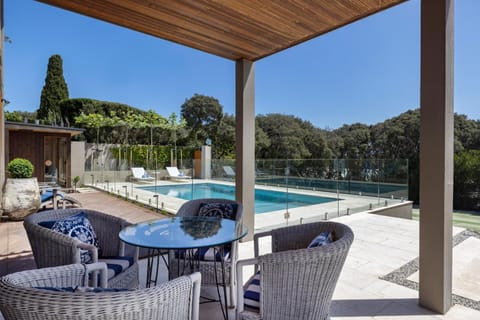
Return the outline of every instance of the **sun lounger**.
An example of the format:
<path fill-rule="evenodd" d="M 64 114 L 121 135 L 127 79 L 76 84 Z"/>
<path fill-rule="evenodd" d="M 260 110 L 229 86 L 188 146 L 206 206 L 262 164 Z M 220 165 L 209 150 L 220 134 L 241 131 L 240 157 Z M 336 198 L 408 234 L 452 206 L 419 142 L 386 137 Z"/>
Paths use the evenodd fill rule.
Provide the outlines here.
<path fill-rule="evenodd" d="M 223 169 L 226 177 L 230 178 L 234 178 L 235 176 L 235 172 L 231 166 L 223 166 Z"/>
<path fill-rule="evenodd" d="M 191 179 L 191 176 L 188 176 L 184 174 L 185 173 L 179 171 L 177 167 L 166 167 L 166 169 L 168 173 L 170 179 L 176 181 L 183 181 Z"/>
<path fill-rule="evenodd" d="M 132 176 L 132 180 L 135 181 L 139 182 L 142 181 L 153 181 L 154 179 L 154 177 L 152 177 L 147 173 L 143 167 L 133 167 L 131 168 Z"/>
<path fill-rule="evenodd" d="M 82 207 L 82 204 L 77 200 L 60 191 L 56 191 L 53 189 L 47 189 L 42 192 L 41 197 L 41 204 L 40 208 L 46 208 L 50 203 L 53 207 L 53 209 L 57 209 L 59 204 L 61 204 L 62 209 L 65 209 L 67 204 L 70 207 Z"/>

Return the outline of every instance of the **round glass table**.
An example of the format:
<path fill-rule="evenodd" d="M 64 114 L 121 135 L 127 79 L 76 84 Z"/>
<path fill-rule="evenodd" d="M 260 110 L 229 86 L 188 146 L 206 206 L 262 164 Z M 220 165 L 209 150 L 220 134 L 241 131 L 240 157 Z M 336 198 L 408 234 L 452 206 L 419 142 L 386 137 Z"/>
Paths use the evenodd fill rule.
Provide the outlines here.
<path fill-rule="evenodd" d="M 212 217 L 193 216 L 187 217 L 177 217 L 148 221 L 132 225 L 125 228 L 119 233 L 120 239 L 128 244 L 144 248 L 169 250 L 211 247 L 227 244 L 240 239 L 246 236 L 248 232 L 247 227 L 237 221 Z"/>
<path fill-rule="evenodd" d="M 168 269 L 170 264 L 165 258 L 161 251 L 168 250 L 168 257 L 176 256 L 176 261 L 184 260 L 184 264 L 192 268 L 198 265 L 199 254 L 194 252 L 203 248 L 214 248 L 214 258 L 219 254 L 224 257 L 224 247 L 246 236 L 249 228 L 239 222 L 232 220 L 213 217 L 193 216 L 187 217 L 175 217 L 158 220 L 147 221 L 126 227 L 119 234 L 119 238 L 128 244 L 148 249 L 147 260 L 147 272 L 146 287 L 156 285 L 158 278 L 160 256 Z M 226 301 L 225 264 L 223 257 L 218 262 L 213 258 L 214 268 L 216 263 L 220 264 L 222 271 L 222 280 L 216 281 L 220 304 L 224 318 L 228 320 L 228 312 L 226 302 L 224 309 L 220 296 L 219 286 L 223 286 L 224 301 Z"/>

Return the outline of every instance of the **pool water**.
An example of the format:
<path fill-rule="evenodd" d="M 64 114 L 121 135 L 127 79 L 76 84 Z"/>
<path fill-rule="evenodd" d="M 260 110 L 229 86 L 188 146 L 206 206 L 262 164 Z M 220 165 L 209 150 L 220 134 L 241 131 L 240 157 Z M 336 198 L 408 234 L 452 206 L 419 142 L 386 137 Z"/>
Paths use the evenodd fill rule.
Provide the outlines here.
<path fill-rule="evenodd" d="M 182 184 L 163 186 L 144 186 L 136 188 L 144 190 L 187 200 L 206 198 L 219 198 L 235 200 L 235 187 L 227 185 L 211 183 L 200 183 L 198 184 Z M 273 211 L 286 209 L 288 199 L 288 208 L 293 208 L 330 202 L 338 200 L 336 198 L 332 198 L 299 194 L 295 193 L 288 193 L 279 191 L 255 189 L 255 213 L 263 213 Z"/>

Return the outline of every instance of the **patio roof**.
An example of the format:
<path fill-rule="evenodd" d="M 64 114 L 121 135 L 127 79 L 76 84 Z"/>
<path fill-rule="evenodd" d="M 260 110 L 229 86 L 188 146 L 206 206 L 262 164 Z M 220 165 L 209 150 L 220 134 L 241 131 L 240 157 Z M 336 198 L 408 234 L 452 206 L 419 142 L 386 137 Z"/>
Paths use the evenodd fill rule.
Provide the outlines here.
<path fill-rule="evenodd" d="M 364 0 L 274 1 L 235 0 L 229 1 L 202 0 L 190 1 L 146 0 L 37 0 L 39 1 L 135 30 L 232 60 L 244 59 L 254 61 L 288 48 L 400 3 L 407 0 Z"/>
<path fill-rule="evenodd" d="M 68 127 L 61 127 L 46 125 L 34 124 L 28 123 L 14 122 L 6 121 L 5 126 L 6 130 L 11 131 L 27 131 L 38 132 L 49 133 L 64 134 L 68 134 L 73 137 L 82 133 L 86 130 L 85 129 Z"/>

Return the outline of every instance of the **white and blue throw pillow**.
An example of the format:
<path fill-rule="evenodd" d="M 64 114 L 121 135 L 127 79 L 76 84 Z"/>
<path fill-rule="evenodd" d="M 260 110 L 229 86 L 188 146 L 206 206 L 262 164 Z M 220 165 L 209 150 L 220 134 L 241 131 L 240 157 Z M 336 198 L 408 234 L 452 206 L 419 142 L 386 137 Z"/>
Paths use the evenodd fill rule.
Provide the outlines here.
<path fill-rule="evenodd" d="M 244 293 L 244 306 L 247 308 L 257 309 L 256 310 L 260 309 L 260 271 L 258 271 L 251 280 L 247 287 L 246 291 Z"/>
<path fill-rule="evenodd" d="M 308 246 L 308 248 L 312 248 L 326 245 L 333 242 L 334 240 L 333 236 L 333 232 L 330 232 L 326 231 L 328 232 L 323 232 L 316 236 L 311 242 Z"/>
<path fill-rule="evenodd" d="M 198 216 L 217 217 L 226 219 L 235 220 L 236 213 L 237 209 L 237 204 L 231 203 L 215 203 L 201 203 L 198 212 Z"/>
<path fill-rule="evenodd" d="M 39 225 L 48 228 L 52 230 L 69 236 L 75 238 L 84 243 L 93 245 L 99 248 L 97 237 L 89 220 L 84 212 L 81 212 L 77 214 L 64 219 L 53 221 L 48 221 L 40 222 Z M 87 250 L 82 250 L 81 248 L 80 253 L 81 263 L 88 263 L 92 262 L 92 258 L 90 252 Z"/>

